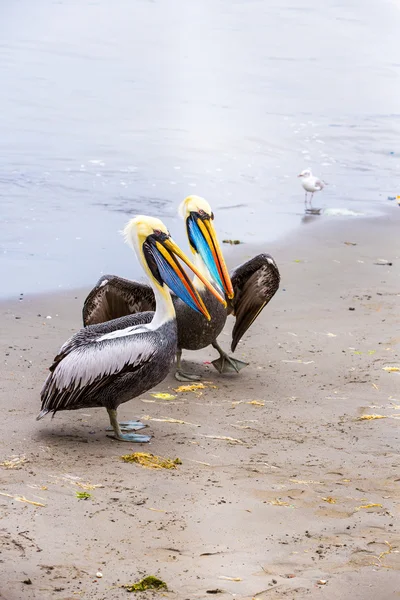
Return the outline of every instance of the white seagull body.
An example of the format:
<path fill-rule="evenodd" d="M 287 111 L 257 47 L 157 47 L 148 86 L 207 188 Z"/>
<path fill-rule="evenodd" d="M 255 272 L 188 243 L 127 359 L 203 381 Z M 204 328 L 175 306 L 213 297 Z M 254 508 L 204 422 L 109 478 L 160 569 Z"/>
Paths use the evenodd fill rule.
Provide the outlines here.
<path fill-rule="evenodd" d="M 320 191 L 325 187 L 325 182 L 318 178 L 313 175 L 310 169 L 304 170 L 297 176 L 301 178 L 301 184 L 305 191 L 305 205 L 307 208 L 308 193 L 311 193 L 310 202 L 310 208 L 312 202 L 313 196 L 315 192 Z"/>

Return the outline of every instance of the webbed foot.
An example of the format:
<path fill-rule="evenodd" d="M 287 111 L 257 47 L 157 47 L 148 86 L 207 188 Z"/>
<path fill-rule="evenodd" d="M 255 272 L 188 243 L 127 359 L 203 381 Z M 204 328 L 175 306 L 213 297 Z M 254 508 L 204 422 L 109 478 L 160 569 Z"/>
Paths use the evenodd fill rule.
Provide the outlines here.
<path fill-rule="evenodd" d="M 211 362 L 215 368 L 219 373 L 224 374 L 239 373 L 240 370 L 246 367 L 249 363 L 244 362 L 229 356 L 226 352 L 223 351 L 216 340 L 211 344 L 219 353 L 221 357 Z"/>
<path fill-rule="evenodd" d="M 106 436 L 109 437 L 115 440 L 134 443 L 146 443 L 150 441 L 151 440 L 151 436 L 135 434 L 133 433 L 127 433 L 125 434 L 121 432 L 118 434 L 118 436 L 116 432 L 114 436 L 110 435 Z"/>
<path fill-rule="evenodd" d="M 226 374 L 239 373 L 239 371 L 250 364 L 231 357 L 224 353 L 225 354 L 221 354 L 219 358 L 215 360 L 211 363 L 220 374 Z"/>
<path fill-rule="evenodd" d="M 114 431 L 114 435 L 109 435 L 110 438 L 121 441 L 135 443 L 146 443 L 151 440 L 151 436 L 135 434 L 136 433 L 122 433 L 121 428 L 129 431 L 129 429 L 134 431 L 141 429 L 145 427 L 142 423 L 135 421 L 129 421 L 119 424 L 117 418 L 117 410 L 106 408 L 109 415 L 111 427 L 107 429 Z"/>
<path fill-rule="evenodd" d="M 187 373 L 180 371 L 176 371 L 175 374 L 175 379 L 181 382 L 187 382 L 200 381 L 201 379 L 202 378 L 198 375 Z"/>
<path fill-rule="evenodd" d="M 126 421 L 124 422 L 119 422 L 120 429 L 126 431 L 138 431 L 147 427 L 148 426 L 144 424 L 139 421 Z M 106 428 L 106 431 L 112 431 L 115 429 L 111 426 L 110 426 Z"/>

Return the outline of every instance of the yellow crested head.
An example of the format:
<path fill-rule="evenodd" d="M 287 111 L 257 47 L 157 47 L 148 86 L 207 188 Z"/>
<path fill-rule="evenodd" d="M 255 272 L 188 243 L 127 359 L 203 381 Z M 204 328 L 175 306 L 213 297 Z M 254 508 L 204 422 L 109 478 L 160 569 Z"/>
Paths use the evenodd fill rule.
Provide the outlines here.
<path fill-rule="evenodd" d="M 161 220 L 157 218 L 143 215 L 138 215 L 127 223 L 123 231 L 125 242 L 136 250 L 140 249 L 147 237 L 155 233 L 164 233 L 169 236 L 169 232 L 167 228 Z"/>
<path fill-rule="evenodd" d="M 192 195 L 185 198 L 178 208 L 178 212 L 182 219 L 186 220 L 191 212 L 195 212 L 199 213 L 202 211 L 211 217 L 212 215 L 212 210 L 210 204 L 203 198 L 196 195 Z"/>

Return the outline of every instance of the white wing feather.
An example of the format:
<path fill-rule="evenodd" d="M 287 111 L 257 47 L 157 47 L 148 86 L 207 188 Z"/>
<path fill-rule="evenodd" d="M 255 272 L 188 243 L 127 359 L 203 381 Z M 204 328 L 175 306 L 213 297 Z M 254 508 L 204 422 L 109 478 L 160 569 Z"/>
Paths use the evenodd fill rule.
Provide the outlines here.
<path fill-rule="evenodd" d="M 134 341 L 132 332 L 129 341 L 123 338 L 106 339 L 101 343 L 92 343 L 77 347 L 64 357 L 56 367 L 52 374 L 53 386 L 59 390 L 72 387 L 81 388 L 97 380 L 119 372 L 128 364 L 134 366 L 142 362 L 146 362 L 154 353 L 155 347 L 143 336 Z"/>

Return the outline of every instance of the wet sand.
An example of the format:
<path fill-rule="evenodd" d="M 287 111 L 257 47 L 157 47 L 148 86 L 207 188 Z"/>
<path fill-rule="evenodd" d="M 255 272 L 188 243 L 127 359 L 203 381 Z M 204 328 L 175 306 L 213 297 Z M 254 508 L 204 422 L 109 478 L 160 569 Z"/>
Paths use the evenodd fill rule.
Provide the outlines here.
<path fill-rule="evenodd" d="M 173 392 L 178 384 L 171 376 L 156 389 L 176 395 L 176 399 L 167 401 L 146 395 L 121 407 L 121 418 L 179 419 L 185 424 L 147 420 L 153 439 L 149 445 L 122 444 L 105 437 L 106 411 L 91 410 L 57 414 L 54 420 L 34 421 L 40 407 L 39 392 L 48 367 L 60 344 L 81 325 L 81 304 L 89 288 L 68 295 L 26 298 L 1 304 L 2 326 L 1 336 L 2 354 L 0 462 L 21 459 L 15 468 L 0 467 L 0 593 L 3 600 L 36 599 L 117 599 L 131 597 L 120 586 L 152 574 L 161 577 L 171 590 L 163 596 L 172 599 L 299 599 L 303 598 L 377 600 L 400 599 L 399 462 L 400 374 L 382 368 L 400 364 L 400 293 L 399 242 L 400 211 L 375 220 L 339 220 L 317 226 L 307 225 L 296 237 L 264 248 L 275 256 L 282 274 L 282 287 L 240 345 L 236 355 L 252 364 L 237 376 L 221 377 L 206 363 L 216 357 L 213 350 L 185 354 L 188 366 L 211 382 L 201 394 Z M 120 460 L 121 455 L 136 450 L 182 460 L 175 470 L 149 470 Z M 233 265 L 256 252 L 243 244 L 229 253 Z M 87 501 L 75 497 L 89 483 L 96 486 Z M 228 349 L 230 323 L 219 342 Z M 367 414 L 381 414 L 385 419 L 357 420 Z M 374 264 L 381 258 L 394 262 L 392 267 Z M 37 506 L 11 498 L 17 496 L 45 505 Z"/>

